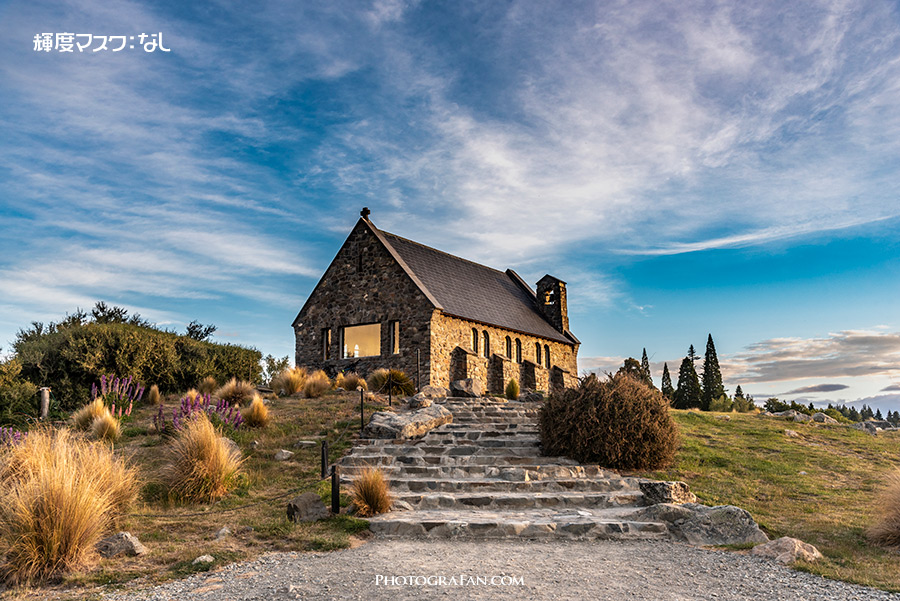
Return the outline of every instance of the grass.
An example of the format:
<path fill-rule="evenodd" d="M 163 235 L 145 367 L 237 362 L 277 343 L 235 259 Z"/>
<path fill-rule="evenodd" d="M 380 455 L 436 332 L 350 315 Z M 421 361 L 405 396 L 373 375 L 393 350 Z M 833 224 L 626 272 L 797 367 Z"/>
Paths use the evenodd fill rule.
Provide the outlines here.
<path fill-rule="evenodd" d="M 358 514 L 363 517 L 370 517 L 390 510 L 393 500 L 382 470 L 369 467 L 364 470 L 352 483 L 350 495 L 353 503 L 356 505 Z"/>
<path fill-rule="evenodd" d="M 886 547 L 900 548 L 900 470 L 895 470 L 885 478 L 885 485 L 878 495 L 876 501 L 879 511 L 875 521 L 869 529 L 867 533 L 869 540 L 876 544 Z"/>
<path fill-rule="evenodd" d="M 73 435 L 66 429 L 58 431 L 44 429 L 32 431 L 19 445 L 6 448 L 0 455 L 0 539 L 5 557 L 5 578 L 13 584 L 26 584 L 59 576 L 90 565 L 95 560 L 94 547 L 101 537 L 109 531 L 119 516 L 135 499 L 138 483 L 134 470 L 115 458 L 110 448 Z"/>
<path fill-rule="evenodd" d="M 249 407 L 242 414 L 244 424 L 249 427 L 254 428 L 263 428 L 267 427 L 271 420 L 268 409 L 263 400 L 258 394 L 253 399 Z"/>
<path fill-rule="evenodd" d="M 817 563 L 796 565 L 800 569 L 834 579 L 900 592 L 900 564 L 895 553 L 871 544 L 865 533 L 877 519 L 880 509 L 877 498 L 888 478 L 900 464 L 900 432 L 880 433 L 878 437 L 841 425 L 805 424 L 747 414 L 720 414 L 691 411 L 672 411 L 680 430 L 682 443 L 673 465 L 669 469 L 635 473 L 642 476 L 668 480 L 685 480 L 704 504 L 733 504 L 748 510 L 770 537 L 791 536 L 814 545 L 826 556 Z M 785 429 L 796 431 L 799 437 L 787 437 Z"/>
<path fill-rule="evenodd" d="M 199 412 L 190 418 L 182 429 L 171 442 L 167 450 L 167 461 L 161 471 L 163 481 L 169 486 L 170 495 L 175 499 L 191 503 L 207 503 L 217 501 L 237 486 L 243 460 L 240 451 L 229 443 L 211 423 L 204 412 Z"/>
<path fill-rule="evenodd" d="M 356 391 L 360 386 L 364 391 L 369 389 L 365 379 L 355 372 L 344 373 L 340 371 L 335 380 L 335 386 L 342 388 L 347 391 Z"/>
<path fill-rule="evenodd" d="M 120 421 L 108 411 L 95 417 L 91 425 L 90 430 L 92 438 L 109 442 L 116 442 L 121 437 L 122 431 L 120 425 Z"/>
<path fill-rule="evenodd" d="M 92 427 L 93 423 L 96 418 L 111 413 L 101 398 L 97 398 L 84 406 L 73 414 L 73 424 L 76 429 L 86 431 Z"/>
<path fill-rule="evenodd" d="M 256 388 L 249 382 L 239 380 L 233 378 L 216 390 L 212 396 L 218 399 L 222 399 L 227 401 L 234 406 L 239 406 L 246 401 L 251 400 L 256 393 Z"/>
<path fill-rule="evenodd" d="M 274 377 L 271 382 L 271 388 L 279 395 L 285 395 L 289 396 L 299 393 L 303 390 L 308 374 L 306 369 L 302 367 L 294 367 L 281 372 Z"/>
<path fill-rule="evenodd" d="M 219 386 L 216 380 L 213 376 L 207 376 L 199 383 L 197 387 L 199 392 L 204 395 L 208 394 L 211 395 L 219 388 Z"/>
<path fill-rule="evenodd" d="M 307 376 L 303 387 L 303 393 L 306 398 L 318 398 L 328 391 L 332 388 L 332 383 L 330 379 L 324 371 L 318 370 Z"/>
<path fill-rule="evenodd" d="M 153 384 L 150 388 L 147 395 L 146 400 L 147 404 L 154 406 L 159 405 L 162 401 L 158 385 Z"/>

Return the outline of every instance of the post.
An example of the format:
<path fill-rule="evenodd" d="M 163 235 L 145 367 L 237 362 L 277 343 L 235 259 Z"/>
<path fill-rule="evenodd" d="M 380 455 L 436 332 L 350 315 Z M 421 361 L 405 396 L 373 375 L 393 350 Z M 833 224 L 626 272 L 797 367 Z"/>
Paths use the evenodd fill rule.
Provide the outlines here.
<path fill-rule="evenodd" d="M 389 372 L 388 381 L 389 402 L 389 406 L 392 406 L 392 387 L 393 383 L 392 378 L 392 376 Z"/>
<path fill-rule="evenodd" d="M 340 513 L 340 505 L 339 484 L 338 469 L 336 464 L 331 469 L 331 512 L 336 515 Z"/>
<path fill-rule="evenodd" d="M 417 348 L 416 351 L 416 389 L 418 393 L 421 390 L 420 375 L 420 349 Z"/>
<path fill-rule="evenodd" d="M 321 477 L 324 478 L 328 475 L 328 448 L 327 441 L 323 440 L 321 443 Z"/>
<path fill-rule="evenodd" d="M 365 428 L 364 413 L 364 390 L 360 385 L 359 389 L 360 395 L 360 418 L 361 432 Z"/>
<path fill-rule="evenodd" d="M 48 387 L 41 387 L 40 390 L 40 420 L 46 420 L 49 414 L 50 394 L 51 389 Z"/>

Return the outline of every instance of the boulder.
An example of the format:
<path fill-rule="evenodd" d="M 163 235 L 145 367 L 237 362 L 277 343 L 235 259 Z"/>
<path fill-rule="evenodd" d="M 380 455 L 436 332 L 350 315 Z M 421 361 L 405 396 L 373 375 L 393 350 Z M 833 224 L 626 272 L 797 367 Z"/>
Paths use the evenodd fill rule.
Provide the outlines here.
<path fill-rule="evenodd" d="M 429 407 L 434 403 L 430 397 L 423 395 L 421 392 L 416 394 L 409 398 L 408 405 L 411 409 L 420 409 Z"/>
<path fill-rule="evenodd" d="M 148 551 L 137 538 L 128 532 L 121 532 L 105 538 L 98 542 L 96 546 L 96 550 L 102 557 L 107 558 L 114 557 L 123 554 L 130 556 L 136 556 L 144 554 Z"/>
<path fill-rule="evenodd" d="M 425 398 L 432 399 L 446 398 L 449 394 L 449 389 L 437 386 L 425 385 L 419 391 L 416 396 L 420 395 Z"/>
<path fill-rule="evenodd" d="M 646 505 L 654 505 L 662 503 L 682 504 L 683 503 L 695 503 L 697 500 L 696 496 L 690 492 L 688 485 L 684 482 L 678 481 L 643 481 L 639 483 L 640 490 L 643 494 Z"/>
<path fill-rule="evenodd" d="M 812 417 L 806 414 L 799 412 L 795 410 L 785 410 L 787 411 L 775 412 L 770 415 L 780 417 L 785 417 L 791 419 L 796 422 L 808 422 L 812 420 Z"/>
<path fill-rule="evenodd" d="M 812 417 L 806 414 L 797 412 L 793 417 L 793 421 L 798 422 L 804 423 L 812 421 Z"/>
<path fill-rule="evenodd" d="M 320 443 L 315 441 L 305 440 L 299 440 L 298 442 L 294 443 L 293 448 L 308 448 L 319 447 Z"/>
<path fill-rule="evenodd" d="M 391 509 L 393 511 L 413 511 L 414 507 L 409 503 L 403 500 L 395 499 L 392 504 Z"/>
<path fill-rule="evenodd" d="M 456 380 L 451 383 L 450 389 L 451 395 L 455 397 L 476 398 L 484 396 L 484 387 L 480 381 L 472 378 L 466 378 L 468 379 Z"/>
<path fill-rule="evenodd" d="M 804 561 L 813 562 L 823 557 L 816 547 L 794 538 L 787 537 L 783 537 L 778 539 L 764 544 L 758 545 L 751 550 L 751 555 L 759 556 L 773 559 L 778 562 L 784 564 L 791 564 L 797 561 Z"/>
<path fill-rule="evenodd" d="M 796 431 L 788 429 L 784 429 L 784 434 L 789 437 L 798 437 L 800 436 Z"/>
<path fill-rule="evenodd" d="M 859 422 L 855 423 L 850 427 L 861 430 L 875 436 L 877 435 L 877 429 L 873 423 L 868 421 L 864 422 Z"/>
<path fill-rule="evenodd" d="M 760 529 L 748 512 L 735 506 L 721 506 L 711 507 L 695 503 L 674 504 L 670 503 L 663 503 L 640 509 L 629 516 L 632 520 L 646 522 L 664 522 L 674 538 L 696 545 L 720 545 L 768 542 L 768 537 Z"/>
<path fill-rule="evenodd" d="M 544 400 L 544 396 L 543 393 L 531 390 L 526 389 L 519 394 L 518 401 L 523 402 L 540 402 Z"/>
<path fill-rule="evenodd" d="M 290 521 L 295 522 L 311 522 L 330 517 L 331 513 L 329 509 L 325 505 L 319 495 L 313 492 L 307 492 L 300 495 L 289 502 L 287 506 L 287 516 Z"/>
<path fill-rule="evenodd" d="M 215 535 L 215 540 L 221 540 L 231 535 L 232 533 L 230 529 L 226 526 L 219 529 Z"/>
<path fill-rule="evenodd" d="M 360 435 L 364 438 L 387 439 L 406 439 L 419 437 L 431 430 L 441 425 L 452 422 L 453 418 L 451 412 L 441 405 L 433 405 L 429 407 L 405 413 L 395 413 L 382 411 L 374 413 Z"/>
<path fill-rule="evenodd" d="M 275 454 L 274 459 L 276 461 L 285 461 L 291 458 L 294 454 L 293 452 L 283 449 L 281 449 Z"/>
<path fill-rule="evenodd" d="M 213 556 L 209 555 L 202 555 L 192 560 L 192 565 L 195 565 L 207 563 L 213 563 L 215 560 Z"/>
<path fill-rule="evenodd" d="M 826 414 L 821 412 L 816 412 L 812 417 L 813 421 L 820 423 L 833 424 L 837 424 L 838 422 L 837 420 Z"/>

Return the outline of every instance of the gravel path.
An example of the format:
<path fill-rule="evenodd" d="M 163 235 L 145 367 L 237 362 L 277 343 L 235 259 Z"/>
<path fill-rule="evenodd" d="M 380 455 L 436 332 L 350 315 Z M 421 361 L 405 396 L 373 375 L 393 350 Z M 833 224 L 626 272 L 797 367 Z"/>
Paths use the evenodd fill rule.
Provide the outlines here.
<path fill-rule="evenodd" d="M 312 599 L 360 599 L 382 601 L 405 599 L 517 599 L 664 600 L 813 600 L 900 599 L 899 595 L 829 580 L 784 568 L 770 561 L 735 553 L 704 550 L 670 542 L 562 541 L 470 541 L 377 539 L 356 548 L 328 553 L 278 553 L 149 589 L 106 596 L 110 600 L 178 601 L 201 600 L 218 601 Z M 467 578 L 511 577 L 524 584 L 460 584 L 461 574 Z M 408 578 L 410 585 L 376 583 L 379 577 Z M 438 584 L 441 576 L 447 584 Z"/>

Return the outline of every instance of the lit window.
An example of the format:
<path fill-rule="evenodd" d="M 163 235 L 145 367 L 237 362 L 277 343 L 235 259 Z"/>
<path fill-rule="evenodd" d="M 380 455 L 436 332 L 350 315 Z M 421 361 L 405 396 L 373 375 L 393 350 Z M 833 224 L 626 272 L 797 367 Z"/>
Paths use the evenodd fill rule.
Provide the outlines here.
<path fill-rule="evenodd" d="M 506 356 L 509 358 L 513 357 L 512 356 L 512 350 L 511 339 L 508 335 L 505 339 L 505 344 Z"/>
<path fill-rule="evenodd" d="M 391 321 L 391 344 L 392 354 L 399 354 L 400 352 L 399 333 L 400 329 L 399 325 L 399 321 Z"/>
<path fill-rule="evenodd" d="M 324 328 L 322 331 L 322 350 L 323 360 L 330 360 L 331 334 L 331 328 Z"/>
<path fill-rule="evenodd" d="M 377 356 L 381 354 L 381 324 L 373 324 L 354 326 L 347 326 L 342 329 L 342 342 L 343 358 Z"/>
<path fill-rule="evenodd" d="M 478 343 L 479 341 L 479 337 L 477 329 L 473 328 L 472 331 L 472 347 L 473 351 L 477 354 L 479 347 Z"/>
<path fill-rule="evenodd" d="M 536 342 L 535 344 L 535 348 L 536 364 L 540 366 L 541 364 L 542 366 L 542 351 L 540 343 Z"/>
<path fill-rule="evenodd" d="M 544 345 L 544 353 L 545 367 L 549 369 L 551 364 L 550 350 L 548 345 Z"/>
<path fill-rule="evenodd" d="M 516 362 L 521 364 L 522 360 L 522 345 L 520 339 L 517 338 L 515 342 L 516 346 Z"/>
<path fill-rule="evenodd" d="M 490 342 L 489 335 L 487 331 L 483 331 L 483 339 L 484 343 L 483 354 L 487 359 L 490 355 Z"/>

